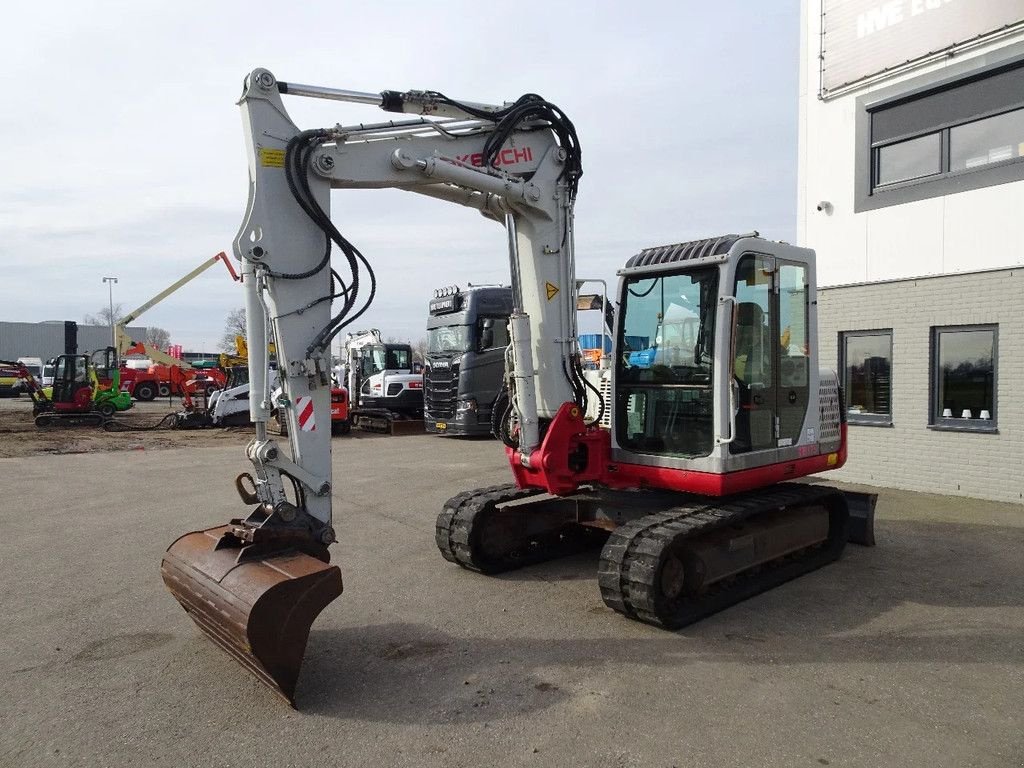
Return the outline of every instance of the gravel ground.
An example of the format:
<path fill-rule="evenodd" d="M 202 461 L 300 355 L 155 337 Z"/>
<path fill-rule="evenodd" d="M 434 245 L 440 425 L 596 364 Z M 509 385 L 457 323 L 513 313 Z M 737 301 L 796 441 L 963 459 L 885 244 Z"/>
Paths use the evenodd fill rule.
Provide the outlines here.
<path fill-rule="evenodd" d="M 205 446 L 244 445 L 252 436 L 252 428 L 233 427 L 196 430 L 147 430 L 146 427 L 158 424 L 162 418 L 181 409 L 180 398 L 154 400 L 150 402 L 135 402 L 133 408 L 117 414 L 116 419 L 133 430 L 124 432 L 107 432 L 94 426 L 36 428 L 31 411 L 33 406 L 28 396 L 13 398 L 0 398 L 0 458 L 9 458 L 53 454 L 71 454 L 104 451 L 151 450 L 188 446 Z"/>

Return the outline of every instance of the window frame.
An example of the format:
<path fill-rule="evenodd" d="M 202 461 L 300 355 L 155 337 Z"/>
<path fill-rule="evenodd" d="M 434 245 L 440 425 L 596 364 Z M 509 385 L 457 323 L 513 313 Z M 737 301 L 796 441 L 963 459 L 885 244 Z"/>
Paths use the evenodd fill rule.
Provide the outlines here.
<path fill-rule="evenodd" d="M 639 456 L 656 456 L 664 459 L 688 461 L 705 459 L 715 452 L 714 432 L 717 413 L 714 401 L 716 382 L 716 364 L 715 353 L 719 333 L 723 332 L 718 323 L 717 299 L 709 298 L 713 307 L 706 317 L 709 323 L 707 382 L 702 384 L 657 382 L 653 380 L 631 380 L 622 373 L 630 367 L 627 361 L 628 354 L 619 354 L 614 362 L 615 367 L 613 375 L 618 383 L 613 416 L 615 440 L 621 450 Z M 657 393 L 667 391 L 686 394 L 687 390 L 699 393 L 696 399 L 699 408 L 701 390 L 711 394 L 711 436 L 706 453 L 687 453 L 669 450 L 657 450 L 647 445 L 637 445 L 627 432 L 629 425 L 629 405 L 634 395 L 644 392 L 645 399 L 644 408 L 657 408 Z M 630 287 L 643 280 L 663 281 L 682 276 L 690 277 L 693 285 L 693 276 L 710 276 L 709 296 L 717 296 L 724 275 L 717 264 L 699 264 L 695 266 L 683 264 L 675 268 L 640 274 L 627 274 L 621 284 L 617 315 L 622 319 L 618 324 L 615 350 L 625 350 L 627 335 L 627 324 L 629 317 L 630 295 L 642 298 L 647 295 L 633 294 Z M 656 344 L 657 328 L 647 343 Z M 644 436 L 648 437 L 646 422 Z M 749 251 L 744 257 L 755 254 Z"/>
<path fill-rule="evenodd" d="M 1004 105 L 969 117 L 937 123 L 915 131 L 875 141 L 872 132 L 872 119 L 875 114 L 911 101 L 968 85 L 1014 69 L 1024 69 L 1024 42 L 1009 46 L 985 57 L 980 67 L 977 59 L 957 62 L 944 69 L 860 97 L 856 100 L 854 213 L 858 213 L 1024 179 L 1024 156 L 950 172 L 950 131 L 957 127 L 1024 108 L 1024 99 L 1008 100 Z M 877 186 L 879 148 L 933 133 L 940 133 L 941 159 L 939 173 Z"/>
<path fill-rule="evenodd" d="M 506 349 L 511 342 L 511 335 L 508 328 L 509 322 L 509 317 L 498 314 L 482 314 L 477 317 L 475 328 L 477 338 L 473 351 L 480 354 L 498 349 Z M 504 344 L 497 344 L 487 347 L 483 347 L 483 324 L 485 320 L 493 320 L 492 330 L 500 326 L 504 329 L 505 337 L 508 341 Z"/>
<path fill-rule="evenodd" d="M 847 424 L 855 425 L 881 427 L 894 427 L 894 359 L 893 355 L 894 343 L 894 332 L 892 328 L 877 328 L 839 331 L 838 346 L 839 379 L 843 393 L 843 398 L 840 405 L 846 415 Z M 888 336 L 889 342 L 889 362 L 890 366 L 889 395 L 889 414 L 858 414 L 849 412 L 846 400 L 848 393 L 847 380 L 846 339 L 855 336 Z"/>
<path fill-rule="evenodd" d="M 974 116 L 972 119 L 933 128 L 923 132 L 901 136 L 871 144 L 871 195 L 884 194 L 889 191 L 903 189 L 944 180 L 956 180 L 972 174 L 982 174 L 988 171 L 1018 165 L 1024 163 L 1024 156 L 1019 156 L 996 162 L 986 163 L 977 167 L 951 170 L 951 132 L 958 128 L 995 117 L 1016 112 L 1024 112 L 1024 101 L 1000 110 Z M 881 170 L 881 150 L 904 142 L 935 135 L 939 135 L 939 170 L 936 172 L 883 184 L 877 183 Z M 1024 168 L 1019 174 L 1024 178 Z"/>
<path fill-rule="evenodd" d="M 999 327 L 997 323 L 970 324 L 931 326 L 930 333 L 928 427 L 932 430 L 998 434 L 998 373 Z M 939 338 L 942 333 L 971 332 L 973 331 L 991 331 L 993 335 L 993 349 L 992 418 L 984 423 L 979 419 L 965 420 L 956 416 L 952 417 L 944 417 L 938 412 L 939 364 Z"/>

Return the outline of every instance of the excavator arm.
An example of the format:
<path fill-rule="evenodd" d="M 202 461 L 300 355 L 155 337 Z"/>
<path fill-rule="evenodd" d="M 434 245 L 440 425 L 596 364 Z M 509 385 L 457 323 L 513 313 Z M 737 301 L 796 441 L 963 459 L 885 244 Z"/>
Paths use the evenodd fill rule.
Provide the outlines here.
<path fill-rule="evenodd" d="M 538 97 L 525 97 L 510 107 L 453 101 L 435 93 L 418 92 L 369 94 L 279 82 L 269 71 L 258 68 L 246 79 L 241 102 L 249 159 L 250 187 L 248 209 L 234 245 L 245 280 L 252 391 L 250 413 L 258 434 L 248 452 L 256 467 L 256 491 L 270 509 L 284 498 L 278 470 L 300 467 L 317 480 L 306 488 L 309 515 L 325 524 L 330 524 L 330 494 L 317 492 L 330 484 L 329 433 L 308 427 L 329 419 L 329 345 L 332 338 L 364 312 L 375 291 L 372 267 L 331 221 L 330 190 L 398 188 L 474 209 L 506 227 L 516 312 L 512 313 L 510 352 L 519 459 L 526 467 L 541 443 L 543 426 L 567 403 L 585 406 L 585 391 L 575 350 L 576 324 L 573 205 L 580 164 L 572 125 L 557 109 Z M 284 107 L 282 93 L 378 105 L 387 110 L 446 116 L 444 120 L 413 119 L 303 131 L 294 125 Z M 264 436 L 271 409 L 266 384 L 266 317 L 275 337 L 286 400 L 290 459 Z M 351 277 L 344 285 L 332 280 L 329 256 L 333 245 L 345 255 Z M 332 316 L 331 299 L 340 300 L 342 311 Z"/>
<path fill-rule="evenodd" d="M 510 320 L 510 457 L 526 471 L 547 472 L 541 446 L 553 424 L 570 414 L 581 427 L 587 398 L 576 343 L 576 292 L 572 208 L 582 167 L 573 124 L 555 106 L 532 94 L 502 106 L 455 101 L 435 92 L 363 93 L 280 82 L 266 69 L 256 69 L 246 78 L 240 102 L 249 162 L 249 203 L 233 249 L 242 266 L 250 376 L 250 415 L 256 431 L 246 453 L 254 468 L 235 481 L 249 514 L 220 527 L 185 535 L 169 547 L 161 569 L 166 584 L 202 630 L 291 703 L 309 629 L 318 612 L 342 592 L 340 569 L 329 565 L 328 545 L 333 541 L 330 424 L 330 341 L 363 315 L 375 295 L 376 281 L 371 264 L 331 220 L 331 189 L 398 188 L 472 209 L 506 228 L 515 307 Z M 284 107 L 283 94 L 375 105 L 389 111 L 431 116 L 303 131 L 293 123 Z M 267 342 L 274 338 L 283 394 L 277 404 L 287 420 L 288 451 L 267 434 L 271 411 Z M 332 251 L 341 255 L 332 269 Z"/>

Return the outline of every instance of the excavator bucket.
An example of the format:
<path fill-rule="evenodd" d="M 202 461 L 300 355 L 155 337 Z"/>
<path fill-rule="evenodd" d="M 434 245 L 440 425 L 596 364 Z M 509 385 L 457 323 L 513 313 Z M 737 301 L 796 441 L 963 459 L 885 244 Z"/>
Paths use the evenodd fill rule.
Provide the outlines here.
<path fill-rule="evenodd" d="M 327 563 L 326 547 L 317 558 L 295 548 L 268 550 L 257 545 L 239 546 L 230 534 L 230 525 L 185 534 L 170 546 L 162 561 L 161 574 L 165 584 L 202 632 L 294 707 L 294 693 L 311 625 L 322 610 L 343 592 L 341 569 Z"/>

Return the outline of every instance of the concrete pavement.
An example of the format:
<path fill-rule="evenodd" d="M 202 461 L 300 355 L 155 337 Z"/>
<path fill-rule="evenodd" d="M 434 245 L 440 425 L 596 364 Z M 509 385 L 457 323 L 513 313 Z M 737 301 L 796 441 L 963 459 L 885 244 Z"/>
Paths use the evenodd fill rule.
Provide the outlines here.
<path fill-rule="evenodd" d="M 1024 506 L 886 491 L 879 501 L 876 549 L 850 546 L 840 562 L 673 634 L 624 620 L 603 606 L 595 582 L 597 552 L 495 578 L 468 573 L 442 560 L 433 542 L 433 521 L 445 498 L 465 488 L 508 481 L 508 472 L 498 443 L 418 437 L 334 439 L 336 524 L 341 542 L 333 550 L 345 578 L 345 592 L 314 624 L 297 695 L 299 711 L 290 710 L 201 635 L 164 588 L 158 572 L 162 551 L 181 533 L 223 522 L 241 511 L 230 480 L 247 466 L 240 446 L 0 459 L 0 608 L 0 765 L 7 766 L 326 766 L 549 766 L 1020 766 L 1024 756 Z"/>

